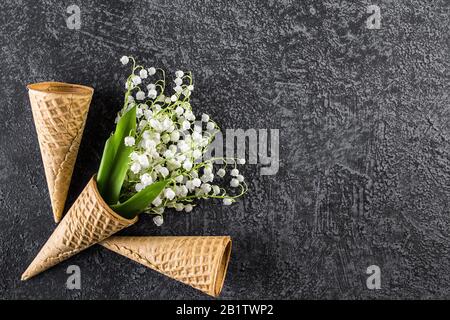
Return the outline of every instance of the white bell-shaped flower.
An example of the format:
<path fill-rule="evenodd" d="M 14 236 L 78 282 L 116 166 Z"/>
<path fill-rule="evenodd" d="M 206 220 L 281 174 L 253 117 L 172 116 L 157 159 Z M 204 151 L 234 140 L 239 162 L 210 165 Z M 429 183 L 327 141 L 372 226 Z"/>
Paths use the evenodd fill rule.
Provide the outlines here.
<path fill-rule="evenodd" d="M 232 180 L 231 178 L 230 185 L 232 187 L 238 187 L 240 183 L 239 183 L 238 179 L 234 178 Z"/>
<path fill-rule="evenodd" d="M 189 149 L 190 151 L 190 147 L 185 141 L 181 140 L 180 140 L 178 144 L 178 146 L 181 152 L 184 153 L 188 151 Z M 185 170 L 189 170 L 191 169 L 187 169 Z"/>
<path fill-rule="evenodd" d="M 151 118 L 152 120 L 153 112 L 151 110 L 145 110 L 144 112 L 144 116 L 147 120 L 148 122 Z"/>
<path fill-rule="evenodd" d="M 145 93 L 142 91 L 138 91 L 136 94 L 136 99 L 141 101 L 145 99 Z"/>
<path fill-rule="evenodd" d="M 207 125 L 207 130 L 211 131 L 215 129 L 215 124 L 212 122 L 208 122 Z"/>
<path fill-rule="evenodd" d="M 170 140 L 170 135 L 168 133 L 164 133 L 161 137 L 162 142 L 165 144 L 167 144 Z"/>
<path fill-rule="evenodd" d="M 217 171 L 217 175 L 220 177 L 224 177 L 226 173 L 226 171 L 222 168 Z"/>
<path fill-rule="evenodd" d="M 181 86 L 183 82 L 183 81 L 180 77 L 176 77 L 178 78 L 175 78 L 174 82 L 176 85 L 177 86 Z"/>
<path fill-rule="evenodd" d="M 153 183 L 153 179 L 149 173 L 145 173 L 140 177 L 141 183 L 145 186 L 147 186 Z"/>
<path fill-rule="evenodd" d="M 151 99 L 155 99 L 157 96 L 157 91 L 154 89 L 152 89 L 148 91 L 148 97 Z"/>
<path fill-rule="evenodd" d="M 174 153 L 170 150 L 166 150 L 163 154 L 163 156 L 167 159 L 172 159 L 174 157 Z"/>
<path fill-rule="evenodd" d="M 148 71 L 145 69 L 141 69 L 139 72 L 139 77 L 140 75 L 141 79 L 144 79 L 148 77 Z"/>
<path fill-rule="evenodd" d="M 181 162 L 184 162 L 186 159 L 186 155 L 182 154 L 177 154 L 176 157 L 177 160 Z"/>
<path fill-rule="evenodd" d="M 200 133 L 196 131 L 194 131 L 191 136 L 193 141 L 198 143 L 199 142 L 201 141 L 203 137 L 202 137 L 201 133 Z"/>
<path fill-rule="evenodd" d="M 155 198 L 152 202 L 153 205 L 157 207 L 158 206 L 162 204 L 162 200 L 159 196 Z"/>
<path fill-rule="evenodd" d="M 159 170 L 159 172 L 164 178 L 168 176 L 170 172 L 169 171 L 166 167 L 161 167 Z"/>
<path fill-rule="evenodd" d="M 160 226 L 164 223 L 164 220 L 162 216 L 160 215 L 155 215 L 157 216 L 153 217 L 153 221 L 155 225 L 159 227 Z"/>
<path fill-rule="evenodd" d="M 181 203 L 175 203 L 174 206 L 175 210 L 178 211 L 178 212 L 183 210 L 184 209 L 184 205 Z"/>
<path fill-rule="evenodd" d="M 239 174 L 239 170 L 235 168 L 233 169 L 232 169 L 230 173 L 232 177 L 233 176 L 238 176 Z"/>
<path fill-rule="evenodd" d="M 216 185 L 214 185 L 212 186 L 213 194 L 216 195 L 220 194 L 220 187 Z"/>
<path fill-rule="evenodd" d="M 205 194 L 208 194 L 212 189 L 211 185 L 207 183 L 205 183 L 201 185 L 201 188 Z"/>
<path fill-rule="evenodd" d="M 208 122 L 210 120 L 210 116 L 206 114 L 202 114 L 202 122 Z"/>
<path fill-rule="evenodd" d="M 174 191 L 170 188 L 166 188 L 164 191 L 164 196 L 169 200 L 173 200 L 176 195 Z"/>
<path fill-rule="evenodd" d="M 167 166 L 170 171 L 173 171 L 181 167 L 181 163 L 178 161 L 174 159 L 170 159 L 167 163 Z M 182 176 L 181 177 L 182 179 Z"/>
<path fill-rule="evenodd" d="M 195 189 L 195 185 L 194 187 L 192 180 L 188 180 L 186 183 L 186 187 L 189 191 L 193 191 L 191 190 Z"/>
<path fill-rule="evenodd" d="M 142 168 L 148 168 L 150 164 L 147 155 L 143 154 L 141 155 L 139 155 L 138 161 Z"/>
<path fill-rule="evenodd" d="M 182 122 L 182 129 L 185 130 L 186 130 L 190 129 L 191 125 L 191 123 L 189 121 L 185 120 Z"/>
<path fill-rule="evenodd" d="M 133 173 L 137 174 L 141 169 L 141 166 L 139 162 L 133 162 L 131 166 L 130 165 L 130 169 Z"/>
<path fill-rule="evenodd" d="M 179 116 L 181 116 L 184 112 L 184 110 L 181 106 L 177 106 L 175 110 L 175 113 Z"/>
<path fill-rule="evenodd" d="M 127 56 L 123 56 L 120 58 L 120 62 L 124 65 L 128 64 L 129 62 L 129 57 Z"/>
<path fill-rule="evenodd" d="M 153 118 L 149 120 L 149 123 L 152 128 L 157 131 L 159 131 L 161 126 L 160 122 L 156 119 Z"/>
<path fill-rule="evenodd" d="M 233 199 L 229 198 L 224 198 L 223 200 L 223 204 L 226 205 L 231 205 L 234 201 Z"/>
<path fill-rule="evenodd" d="M 175 131 L 171 132 L 170 136 L 170 140 L 173 142 L 177 142 L 179 140 L 180 136 L 180 132 L 178 131 Z"/>
<path fill-rule="evenodd" d="M 198 178 L 194 178 L 192 181 L 192 182 L 195 188 L 196 187 L 200 187 L 201 185 L 201 180 Z"/>
<path fill-rule="evenodd" d="M 124 142 L 125 146 L 130 147 L 134 146 L 135 144 L 135 138 L 130 136 L 128 136 L 124 138 Z"/>
<path fill-rule="evenodd" d="M 134 85 L 138 85 L 142 83 L 142 79 L 139 76 L 135 75 L 131 77 L 131 79 Z"/>
<path fill-rule="evenodd" d="M 138 159 L 139 154 L 137 152 L 133 151 L 132 153 L 131 151 L 130 158 L 131 160 L 135 161 L 139 160 Z"/>
<path fill-rule="evenodd" d="M 183 168 L 188 171 L 190 171 L 191 170 L 193 165 L 191 161 L 189 160 L 185 160 L 183 163 Z"/>
<path fill-rule="evenodd" d="M 194 151 L 193 149 L 192 156 L 195 160 L 196 160 L 202 157 L 202 153 L 199 149 L 195 149 Z"/>

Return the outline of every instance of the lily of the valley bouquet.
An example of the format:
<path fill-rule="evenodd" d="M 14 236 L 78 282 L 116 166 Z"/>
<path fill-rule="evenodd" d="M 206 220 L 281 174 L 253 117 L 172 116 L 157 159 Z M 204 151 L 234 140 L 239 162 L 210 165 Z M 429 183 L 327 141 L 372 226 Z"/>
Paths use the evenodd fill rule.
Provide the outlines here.
<path fill-rule="evenodd" d="M 231 242 L 229 237 L 110 237 L 115 233 L 137 222 L 140 213 L 152 214 L 155 225 L 161 226 L 168 209 L 173 214 L 190 213 L 200 199 L 215 199 L 228 206 L 247 191 L 247 186 L 237 167 L 246 162 L 242 159 L 226 158 L 206 158 L 205 155 L 219 130 L 218 126 L 206 113 L 197 118 L 189 100 L 194 89 L 192 74 L 177 70 L 174 81 L 167 84 L 164 70 L 137 65 L 133 58 L 124 56 L 120 61 L 125 65 L 132 65 L 132 71 L 127 79 L 123 106 L 117 114 L 115 131 L 106 141 L 98 172 L 94 175 L 34 260 L 22 276 L 23 280 L 28 279 L 85 249 L 97 243 L 213 295 L 220 293 L 229 257 Z"/>

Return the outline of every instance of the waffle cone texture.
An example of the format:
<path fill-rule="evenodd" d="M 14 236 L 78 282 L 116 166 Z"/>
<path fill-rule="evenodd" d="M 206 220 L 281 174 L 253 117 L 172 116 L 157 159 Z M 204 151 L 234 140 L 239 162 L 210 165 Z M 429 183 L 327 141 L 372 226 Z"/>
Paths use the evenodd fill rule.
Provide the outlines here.
<path fill-rule="evenodd" d="M 231 238 L 228 236 L 191 236 L 157 237 L 130 237 L 114 236 L 100 242 L 102 246 L 176 280 L 180 281 L 214 297 L 219 295 L 223 286 L 230 257 L 231 249 Z"/>
<path fill-rule="evenodd" d="M 46 176 L 55 223 L 61 220 L 74 166 L 85 125 L 88 111 L 94 90 L 92 88 L 79 85 L 55 82 L 44 82 L 28 85 L 30 101 Z"/>
<path fill-rule="evenodd" d="M 103 200 L 98 191 L 96 181 L 94 176 L 89 182 L 63 219 L 58 225 L 50 237 L 22 276 L 22 280 L 26 280 L 59 263 L 87 248 L 109 237 L 122 229 L 131 225 L 137 221 L 137 217 L 131 220 L 125 219 L 113 211 Z"/>

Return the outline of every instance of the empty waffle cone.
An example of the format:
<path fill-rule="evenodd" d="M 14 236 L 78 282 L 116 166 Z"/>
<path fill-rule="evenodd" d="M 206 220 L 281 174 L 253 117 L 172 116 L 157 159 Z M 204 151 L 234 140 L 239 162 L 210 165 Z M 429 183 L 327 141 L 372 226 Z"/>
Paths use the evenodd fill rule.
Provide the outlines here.
<path fill-rule="evenodd" d="M 55 265 L 63 261 L 85 249 L 105 239 L 124 228 L 129 226 L 137 221 L 137 217 L 131 220 L 125 219 L 113 211 L 104 201 L 99 194 L 94 176 L 89 182 L 38 254 L 22 276 L 22 280 L 26 280 Z"/>
<path fill-rule="evenodd" d="M 55 222 L 59 222 L 61 220 L 74 166 L 83 132 L 89 107 L 94 89 L 79 85 L 55 82 L 43 82 L 28 85 L 30 100 L 47 181 Z"/>
<path fill-rule="evenodd" d="M 101 242 L 101 245 L 115 252 L 131 259 L 174 279 L 182 282 L 215 297 L 219 295 L 222 289 L 231 252 L 231 238 L 228 236 L 184 236 L 162 237 L 139 237 L 113 236 Z"/>

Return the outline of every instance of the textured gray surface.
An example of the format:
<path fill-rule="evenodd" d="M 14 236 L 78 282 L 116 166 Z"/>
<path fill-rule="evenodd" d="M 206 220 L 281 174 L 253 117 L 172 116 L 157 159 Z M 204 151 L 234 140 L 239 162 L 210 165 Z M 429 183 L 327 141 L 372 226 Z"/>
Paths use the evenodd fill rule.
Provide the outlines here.
<path fill-rule="evenodd" d="M 450 298 L 450 170 L 449 45 L 449 10 L 444 1 L 375 1 L 381 7 L 382 23 L 380 30 L 366 30 L 367 1 L 201 1 L 104 1 L 56 0 L 32 1 L 2 0 L 0 19 L 1 60 L 0 219 L 0 298 L 44 298 L 83 299 L 106 298 L 149 299 L 207 298 L 202 294 L 98 247 L 93 247 L 30 281 L 21 283 L 19 276 L 48 237 L 54 227 L 40 154 L 25 85 L 32 82 L 54 80 L 92 85 L 95 92 L 68 199 L 70 205 L 97 168 L 103 143 L 111 130 L 115 111 L 119 108 L 125 72 L 118 62 L 120 55 L 131 54 L 148 64 L 174 71 L 179 68 L 194 71 L 196 86 L 193 103 L 198 112 L 208 112 L 225 128 L 280 128 L 280 172 L 274 176 L 260 177 L 258 166 L 246 166 L 251 191 L 242 202 L 229 208 L 203 202 L 191 215 L 168 213 L 165 225 L 159 229 L 146 217 L 124 234 L 199 235 L 230 234 L 234 241 L 232 260 L 221 298 L 364 298 Z M 82 274 L 82 290 L 65 289 L 66 269 L 69 264 L 79 264 Z M 374 292 L 366 288 L 366 267 L 372 264 L 380 266 L 382 273 L 382 289 Z M 74 3 L 81 7 L 82 30 L 69 30 L 65 25 L 66 7 Z"/>

